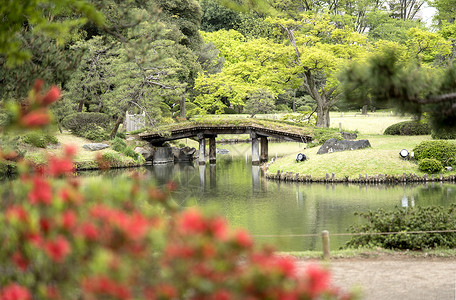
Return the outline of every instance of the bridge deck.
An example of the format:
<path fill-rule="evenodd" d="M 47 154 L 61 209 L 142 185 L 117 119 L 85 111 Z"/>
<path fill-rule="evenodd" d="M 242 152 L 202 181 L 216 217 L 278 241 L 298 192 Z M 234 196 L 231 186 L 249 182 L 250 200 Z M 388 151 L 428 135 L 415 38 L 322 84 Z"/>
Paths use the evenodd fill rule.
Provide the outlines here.
<path fill-rule="evenodd" d="M 281 138 L 286 140 L 306 143 L 311 141 L 312 137 L 308 135 L 303 135 L 283 130 L 271 129 L 253 125 L 243 125 L 239 126 L 233 125 L 195 125 L 195 126 L 182 129 L 171 130 L 170 135 L 163 135 L 158 133 L 140 134 L 140 138 L 154 145 L 160 145 L 165 142 L 179 139 L 195 137 L 205 137 L 214 136 L 220 134 L 254 134 L 260 137 L 268 137 Z"/>

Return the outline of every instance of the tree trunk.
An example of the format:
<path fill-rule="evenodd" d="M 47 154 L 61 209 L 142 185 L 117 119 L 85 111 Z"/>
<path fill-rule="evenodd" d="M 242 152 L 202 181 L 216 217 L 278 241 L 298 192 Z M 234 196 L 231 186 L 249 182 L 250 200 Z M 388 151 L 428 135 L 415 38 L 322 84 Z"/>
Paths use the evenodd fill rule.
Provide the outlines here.
<path fill-rule="evenodd" d="M 114 139 L 114 136 L 115 138 L 117 132 L 120 125 L 124 120 L 124 118 L 126 111 L 125 112 L 121 112 L 119 115 L 113 128 L 110 135 L 110 139 Z"/>
<path fill-rule="evenodd" d="M 329 127 L 330 125 L 330 119 L 329 110 L 329 106 L 322 103 L 319 103 L 317 107 L 317 114 L 316 127 Z"/>
<path fill-rule="evenodd" d="M 367 105 L 364 105 L 362 108 L 362 115 L 367 115 Z"/>
<path fill-rule="evenodd" d="M 185 97 L 183 94 L 180 102 L 180 116 L 182 119 L 186 119 L 186 115 L 185 102 Z"/>

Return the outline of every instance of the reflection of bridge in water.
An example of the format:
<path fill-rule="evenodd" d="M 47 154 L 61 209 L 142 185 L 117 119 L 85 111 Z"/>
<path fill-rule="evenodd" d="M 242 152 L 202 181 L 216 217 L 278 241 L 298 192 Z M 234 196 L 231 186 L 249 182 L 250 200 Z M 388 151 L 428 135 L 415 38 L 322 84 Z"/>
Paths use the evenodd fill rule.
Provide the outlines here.
<path fill-rule="evenodd" d="M 299 134 L 285 129 L 273 129 L 262 127 L 255 125 L 244 125 L 240 126 L 232 125 L 199 125 L 195 124 L 194 126 L 182 129 L 172 130 L 170 135 L 163 135 L 158 133 L 142 134 L 139 137 L 155 146 L 159 146 L 168 141 L 196 137 L 199 142 L 199 164 L 204 165 L 206 161 L 206 152 L 205 154 L 206 139 L 209 139 L 209 162 L 213 165 L 216 161 L 216 143 L 215 139 L 218 134 L 249 134 L 252 144 L 252 164 L 257 165 L 261 162 L 267 161 L 268 157 L 268 137 L 306 143 L 312 140 L 312 136 Z M 261 154 L 260 151 L 260 143 L 261 145 Z"/>
<path fill-rule="evenodd" d="M 172 180 L 179 173 L 186 173 L 188 177 L 185 181 L 177 183 L 180 185 L 187 186 L 190 179 L 188 178 L 198 178 L 197 182 L 199 182 L 200 190 L 204 192 L 209 191 L 217 191 L 217 168 L 216 164 L 194 166 L 191 162 L 181 162 L 174 164 L 162 164 L 154 165 L 149 169 L 155 179 L 159 185 L 163 185 Z M 264 191 L 265 187 L 261 184 L 264 179 L 264 171 L 257 165 L 251 165 L 252 191 L 257 192 Z"/>

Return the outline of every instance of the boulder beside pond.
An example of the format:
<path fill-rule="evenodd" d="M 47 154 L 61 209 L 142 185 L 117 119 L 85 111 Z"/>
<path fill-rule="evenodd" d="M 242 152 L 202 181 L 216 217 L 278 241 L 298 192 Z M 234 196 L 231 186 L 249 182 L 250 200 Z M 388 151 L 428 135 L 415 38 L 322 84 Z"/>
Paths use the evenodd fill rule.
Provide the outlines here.
<path fill-rule="evenodd" d="M 193 156 L 196 151 L 196 149 L 192 147 L 192 148 L 186 146 L 182 148 L 173 147 L 174 159 L 175 162 L 188 162 L 193 161 Z"/>
<path fill-rule="evenodd" d="M 371 147 L 370 142 L 367 140 L 358 140 L 354 141 L 350 140 L 337 140 L 336 138 L 332 138 L 328 140 L 320 147 L 320 148 L 317 153 L 318 154 L 322 154 L 336 152 L 351 150 L 356 150 Z"/>
<path fill-rule="evenodd" d="M 90 151 L 98 151 L 109 147 L 109 145 L 101 143 L 90 143 L 92 144 L 87 144 L 83 145 L 83 148 Z"/>

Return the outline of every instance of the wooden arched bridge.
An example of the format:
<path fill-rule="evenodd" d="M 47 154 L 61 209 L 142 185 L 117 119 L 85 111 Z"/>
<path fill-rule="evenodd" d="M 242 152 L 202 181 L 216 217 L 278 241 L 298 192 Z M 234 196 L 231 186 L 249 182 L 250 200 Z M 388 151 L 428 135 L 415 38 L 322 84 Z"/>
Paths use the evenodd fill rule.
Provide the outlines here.
<path fill-rule="evenodd" d="M 267 161 L 268 157 L 268 137 L 277 138 L 292 141 L 307 143 L 313 139 L 309 134 L 302 134 L 299 132 L 304 132 L 305 128 L 294 126 L 270 126 L 248 125 L 206 125 L 196 124 L 177 129 L 170 129 L 167 134 L 159 133 L 148 133 L 140 134 L 140 138 L 150 143 L 155 146 L 159 146 L 168 141 L 196 137 L 199 142 L 199 164 L 205 164 L 206 158 L 205 152 L 206 140 L 209 139 L 209 163 L 216 163 L 216 143 L 215 139 L 218 134 L 249 134 L 252 142 L 252 164 L 257 166 L 260 162 Z M 259 145 L 261 142 L 261 154 Z"/>

